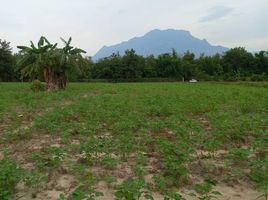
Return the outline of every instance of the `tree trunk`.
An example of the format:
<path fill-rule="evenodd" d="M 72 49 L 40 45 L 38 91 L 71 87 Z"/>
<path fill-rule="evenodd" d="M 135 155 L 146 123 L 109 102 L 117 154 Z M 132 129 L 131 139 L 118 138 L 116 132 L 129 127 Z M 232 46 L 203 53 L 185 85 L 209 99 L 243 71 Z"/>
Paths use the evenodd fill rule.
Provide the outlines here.
<path fill-rule="evenodd" d="M 44 79 L 46 83 L 46 90 L 49 91 L 65 89 L 67 81 L 66 77 L 64 72 L 56 72 L 49 67 L 45 67 L 43 72 L 44 74 Z"/>

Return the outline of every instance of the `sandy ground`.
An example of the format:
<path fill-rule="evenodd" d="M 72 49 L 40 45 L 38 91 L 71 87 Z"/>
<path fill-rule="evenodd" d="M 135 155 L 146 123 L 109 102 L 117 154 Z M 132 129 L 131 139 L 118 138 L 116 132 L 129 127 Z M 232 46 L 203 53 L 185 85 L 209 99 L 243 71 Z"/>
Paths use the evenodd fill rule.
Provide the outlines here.
<path fill-rule="evenodd" d="M 219 184 L 213 189 L 223 194 L 217 198 L 220 200 L 253 200 L 262 195 L 253 189 L 247 187 L 247 184 L 242 184 L 232 187 L 225 184 Z M 69 194 L 73 191 L 75 183 L 77 183 L 74 177 L 70 175 L 64 175 L 59 177 L 55 184 L 55 189 L 49 190 L 41 191 L 37 193 L 36 200 L 56 200 L 61 193 Z M 96 185 L 96 190 L 104 193 L 104 197 L 98 198 L 101 200 L 114 200 L 114 190 L 109 188 L 104 182 L 99 182 L 97 186 Z M 17 189 L 21 191 L 17 194 L 15 199 L 27 200 L 32 199 L 32 193 L 35 193 L 36 191 L 27 189 L 22 186 L 18 186 Z M 188 200 L 198 200 L 198 198 L 188 195 L 194 191 L 183 189 L 179 191 L 182 196 Z M 165 198 L 161 194 L 153 193 L 154 200 L 162 200 Z M 259 200 L 264 200 L 264 198 L 259 198 Z"/>

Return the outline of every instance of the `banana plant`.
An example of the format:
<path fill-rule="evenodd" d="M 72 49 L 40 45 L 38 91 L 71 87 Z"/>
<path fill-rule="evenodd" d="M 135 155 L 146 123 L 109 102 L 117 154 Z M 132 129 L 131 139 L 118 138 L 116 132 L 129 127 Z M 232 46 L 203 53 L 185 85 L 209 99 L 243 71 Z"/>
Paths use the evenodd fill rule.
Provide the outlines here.
<path fill-rule="evenodd" d="M 68 42 L 61 38 L 65 46 L 62 48 L 57 48 L 57 44 L 51 44 L 43 35 L 38 42 L 36 47 L 32 41 L 29 47 L 25 46 L 17 46 L 20 50 L 21 58 L 18 63 L 19 69 L 21 72 L 22 77 L 29 77 L 33 79 L 37 79 L 38 75 L 42 74 L 45 81 L 47 90 L 52 90 L 65 89 L 67 81 L 66 74 L 67 71 L 73 68 L 79 68 L 83 66 L 84 59 L 81 54 L 86 53 L 83 49 L 75 48 L 71 45 L 72 38 L 70 37 Z"/>

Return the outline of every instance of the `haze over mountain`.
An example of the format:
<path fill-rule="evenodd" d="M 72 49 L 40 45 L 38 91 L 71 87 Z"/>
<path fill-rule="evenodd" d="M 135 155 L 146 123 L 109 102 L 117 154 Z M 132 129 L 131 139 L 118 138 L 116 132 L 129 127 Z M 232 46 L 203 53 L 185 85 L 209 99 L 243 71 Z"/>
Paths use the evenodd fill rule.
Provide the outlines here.
<path fill-rule="evenodd" d="M 217 53 L 222 53 L 229 49 L 221 46 L 217 46 L 211 45 L 206 39 L 201 40 L 191 35 L 190 31 L 169 29 L 165 30 L 160 30 L 156 29 L 149 32 L 141 37 L 136 37 L 122 43 L 110 46 L 105 46 L 98 51 L 93 57 L 93 60 L 97 60 L 111 55 L 111 54 L 119 52 L 120 56 L 124 54 L 125 50 L 129 49 L 133 49 L 140 55 L 146 56 L 153 55 L 157 56 L 161 54 L 171 52 L 173 48 L 180 54 L 182 54 L 188 51 L 195 53 L 197 57 L 198 56 L 203 53 L 206 55 L 213 55 Z"/>

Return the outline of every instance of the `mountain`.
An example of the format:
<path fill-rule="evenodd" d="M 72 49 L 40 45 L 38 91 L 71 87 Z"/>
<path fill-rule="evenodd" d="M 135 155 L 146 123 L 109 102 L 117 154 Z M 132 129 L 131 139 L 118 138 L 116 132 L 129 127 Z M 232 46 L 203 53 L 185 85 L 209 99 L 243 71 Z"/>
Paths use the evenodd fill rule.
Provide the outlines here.
<path fill-rule="evenodd" d="M 198 57 L 202 52 L 206 55 L 213 55 L 217 53 L 222 53 L 229 49 L 221 46 L 214 46 L 207 42 L 205 39 L 201 40 L 191 35 L 190 31 L 169 29 L 165 30 L 160 30 L 156 29 L 149 32 L 141 37 L 136 37 L 125 42 L 118 44 L 110 46 L 105 46 L 98 51 L 93 57 L 93 60 L 97 60 L 111 55 L 113 53 L 119 52 L 121 56 L 124 54 L 125 50 L 130 49 L 134 49 L 137 54 L 145 56 L 152 55 L 158 56 L 160 54 L 167 53 L 171 52 L 173 47 L 180 55 L 188 51 L 195 53 Z"/>

